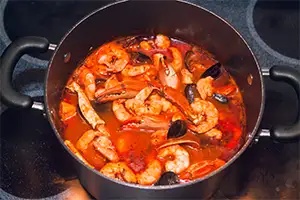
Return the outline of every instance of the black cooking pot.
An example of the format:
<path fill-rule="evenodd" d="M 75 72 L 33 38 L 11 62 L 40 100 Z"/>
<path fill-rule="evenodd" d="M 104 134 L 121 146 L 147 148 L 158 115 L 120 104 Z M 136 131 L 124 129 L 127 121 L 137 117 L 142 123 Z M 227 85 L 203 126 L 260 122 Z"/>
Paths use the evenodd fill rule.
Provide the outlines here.
<path fill-rule="evenodd" d="M 151 198 L 180 198 L 184 199 L 193 198 L 207 198 L 216 190 L 226 170 L 247 148 L 257 133 L 270 134 L 273 139 L 279 141 L 291 141 L 299 139 L 300 133 L 300 127 L 299 116 L 294 126 L 277 126 L 270 130 L 258 131 L 264 108 L 265 91 L 261 72 L 257 62 L 251 50 L 239 33 L 224 20 L 206 9 L 189 3 L 178 1 L 123 1 L 103 7 L 87 16 L 74 26 L 64 37 L 57 47 L 50 61 L 45 83 L 45 111 L 56 135 L 60 142 L 73 157 L 79 178 L 83 186 L 95 197 L 100 199 L 117 198 L 123 199 L 128 198 L 146 199 Z M 161 186 L 156 187 L 135 185 L 117 181 L 106 177 L 94 169 L 90 168 L 83 163 L 66 147 L 60 134 L 59 119 L 58 113 L 60 97 L 67 80 L 77 66 L 77 64 L 85 58 L 91 47 L 97 47 L 117 37 L 139 34 L 156 34 L 161 33 L 174 38 L 193 43 L 206 49 L 215 55 L 235 79 L 242 93 L 246 109 L 247 124 L 244 138 L 246 142 L 229 162 L 218 170 L 202 178 L 183 185 Z M 43 52 L 52 47 L 45 38 L 35 37 L 24 37 L 15 41 L 6 49 L 1 58 L 1 101 L 10 107 L 19 108 L 42 108 L 42 104 L 35 102 L 29 97 L 16 92 L 11 85 L 11 79 L 14 67 L 22 55 L 33 52 Z M 269 72 L 270 78 L 277 81 L 284 81 L 292 85 L 296 91 L 299 99 L 300 85 L 300 75 L 294 68 L 283 66 L 273 66 Z"/>

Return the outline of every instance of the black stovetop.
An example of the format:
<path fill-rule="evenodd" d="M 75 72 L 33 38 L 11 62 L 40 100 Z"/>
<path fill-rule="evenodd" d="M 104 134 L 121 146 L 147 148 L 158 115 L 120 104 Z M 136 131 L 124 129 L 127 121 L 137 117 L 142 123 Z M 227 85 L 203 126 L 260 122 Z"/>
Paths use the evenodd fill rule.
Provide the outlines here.
<path fill-rule="evenodd" d="M 1 128 L 0 199 L 45 199 L 49 200 L 56 199 L 94 199 L 81 187 L 71 163 L 71 158 L 60 145 L 42 112 L 35 110 L 20 110 L 6 109 L 4 105 L 0 106 Z M 224 0 L 220 1 L 202 0 L 189 0 L 211 10 L 227 20 L 243 35 L 253 50 L 263 71 L 268 70 L 272 65 L 279 64 L 289 65 L 300 69 L 299 52 L 299 0 L 258 0 Z M 232 165 L 231 170 L 212 199 L 300 199 L 299 186 L 300 181 L 299 156 L 300 143 L 285 144 L 275 143 L 268 138 L 260 138 L 258 142 L 254 144 Z M 49 1 L 37 0 L 24 0 L 14 1 L 0 0 L 0 54 L 11 41 L 21 36 L 32 35 L 47 37 L 51 43 L 57 44 L 65 32 L 78 20 L 91 11 L 106 4 L 108 1 L 86 1 L 78 0 L 69 1 L 53 0 Z M 295 92 L 290 86 L 283 83 L 276 83 L 265 77 L 266 89 L 266 108 L 261 127 L 268 128 L 275 124 L 288 124 L 294 121 L 296 117 L 297 104 Z M 29 95 L 34 96 L 37 101 L 41 101 L 43 93 L 43 79 L 51 53 L 44 55 L 26 55 L 19 62 L 14 73 L 13 83 L 17 90 Z"/>

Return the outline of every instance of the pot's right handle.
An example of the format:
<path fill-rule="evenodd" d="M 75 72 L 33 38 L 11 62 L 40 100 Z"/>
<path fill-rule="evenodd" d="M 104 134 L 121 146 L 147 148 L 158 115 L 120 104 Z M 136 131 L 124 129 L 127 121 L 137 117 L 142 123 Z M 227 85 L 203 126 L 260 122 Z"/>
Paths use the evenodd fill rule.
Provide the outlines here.
<path fill-rule="evenodd" d="M 46 52 L 48 49 L 49 43 L 47 39 L 40 37 L 35 37 L 29 36 L 31 37 L 26 37 L 20 38 L 14 41 L 6 48 L 1 57 L 0 66 L 0 99 L 2 103 L 9 107 L 20 108 L 29 108 L 33 106 L 33 101 L 31 97 L 17 92 L 12 86 L 12 77 L 13 71 L 17 63 L 22 56 L 26 54 L 34 52 L 41 53 Z"/>
<path fill-rule="evenodd" d="M 274 66 L 270 69 L 269 73 L 271 79 L 275 81 L 281 81 L 285 82 L 289 84 L 293 87 L 297 94 L 298 100 L 298 112 L 296 121 L 293 125 L 289 126 L 279 125 L 272 128 L 271 128 L 270 132 L 270 136 L 275 140 L 279 142 L 291 142 L 296 141 L 300 139 L 300 86 L 300 73 L 294 68 L 286 66 Z"/>

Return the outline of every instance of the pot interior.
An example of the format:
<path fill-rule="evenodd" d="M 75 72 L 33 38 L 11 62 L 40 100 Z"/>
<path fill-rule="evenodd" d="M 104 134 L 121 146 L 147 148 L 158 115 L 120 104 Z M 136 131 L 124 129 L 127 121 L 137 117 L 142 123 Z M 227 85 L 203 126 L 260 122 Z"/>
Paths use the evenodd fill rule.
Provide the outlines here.
<path fill-rule="evenodd" d="M 234 78 L 240 88 L 245 103 L 247 124 L 245 129 L 246 147 L 254 135 L 260 120 L 260 115 L 263 103 L 263 89 L 261 77 L 257 64 L 251 52 L 246 44 L 231 26 L 213 14 L 203 9 L 190 4 L 178 1 L 127 1 L 112 5 L 93 13 L 78 24 L 67 34 L 53 56 L 49 68 L 46 84 L 46 94 L 47 106 L 50 119 L 56 128 L 56 132 L 60 134 L 60 124 L 58 114 L 59 103 L 62 91 L 70 75 L 77 66 L 87 55 L 91 47 L 95 48 L 118 37 L 140 34 L 149 34 L 154 35 L 159 33 L 191 43 L 195 44 L 207 50 L 216 56 L 217 60 L 221 62 Z M 68 62 L 64 62 L 64 55 L 70 53 L 70 58 Z"/>

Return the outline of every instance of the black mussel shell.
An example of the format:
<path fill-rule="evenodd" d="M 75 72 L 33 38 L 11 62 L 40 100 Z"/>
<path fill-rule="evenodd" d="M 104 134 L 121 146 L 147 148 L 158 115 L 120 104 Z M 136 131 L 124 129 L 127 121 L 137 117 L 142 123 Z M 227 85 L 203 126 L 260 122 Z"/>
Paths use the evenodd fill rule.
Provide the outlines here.
<path fill-rule="evenodd" d="M 158 186 L 159 185 L 172 185 L 177 184 L 179 183 L 179 179 L 177 175 L 173 172 L 169 171 L 170 172 L 166 172 L 162 174 L 160 178 L 154 185 Z"/>
<path fill-rule="evenodd" d="M 148 56 L 140 52 L 130 52 L 130 55 L 132 62 L 133 65 L 140 64 L 151 64 L 152 62 L 151 58 Z"/>
<path fill-rule="evenodd" d="M 221 64 L 219 63 L 217 63 L 215 64 L 209 68 L 202 74 L 200 78 L 205 78 L 209 76 L 210 76 L 215 79 L 219 77 L 221 73 Z"/>
<path fill-rule="evenodd" d="M 192 72 L 192 63 L 194 56 L 195 56 L 193 51 L 189 50 L 191 51 L 187 51 L 184 58 L 184 62 L 187 69 L 191 72 Z"/>
<path fill-rule="evenodd" d="M 95 81 L 96 85 L 102 83 L 104 83 L 108 80 L 105 78 L 97 78 Z"/>
<path fill-rule="evenodd" d="M 196 87 L 196 84 L 190 84 L 186 85 L 184 92 L 187 99 L 190 104 L 194 102 L 195 98 L 201 97 L 200 96 L 200 95 Z"/>
<path fill-rule="evenodd" d="M 228 99 L 227 97 L 221 94 L 215 93 L 214 95 L 213 93 L 213 98 L 219 102 L 223 104 L 227 104 L 229 100 Z"/>
<path fill-rule="evenodd" d="M 167 136 L 168 139 L 173 138 L 177 138 L 182 136 L 186 134 L 187 130 L 187 125 L 185 121 L 181 120 L 177 120 L 173 122 L 172 122 L 170 126 L 168 131 Z"/>

